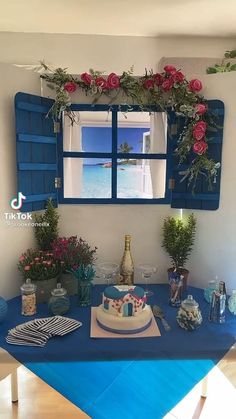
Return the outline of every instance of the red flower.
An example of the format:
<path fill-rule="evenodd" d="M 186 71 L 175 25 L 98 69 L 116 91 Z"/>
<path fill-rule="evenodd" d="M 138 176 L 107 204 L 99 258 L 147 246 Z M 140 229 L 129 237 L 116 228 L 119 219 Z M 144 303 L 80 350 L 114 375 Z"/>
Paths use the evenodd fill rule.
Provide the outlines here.
<path fill-rule="evenodd" d="M 95 81 L 96 85 L 102 89 L 103 90 L 105 90 L 107 87 L 107 81 L 102 77 L 97 77 Z"/>
<path fill-rule="evenodd" d="M 172 72 L 176 72 L 176 68 L 174 66 L 170 65 L 166 65 L 164 68 L 164 71 L 167 73 L 171 74 Z"/>
<path fill-rule="evenodd" d="M 182 83 L 184 80 L 184 74 L 182 72 L 178 71 L 171 73 L 172 77 L 172 80 L 176 83 Z"/>
<path fill-rule="evenodd" d="M 153 75 L 153 78 L 156 85 L 159 86 L 162 84 L 163 80 L 163 76 L 161 74 L 157 73 Z"/>
<path fill-rule="evenodd" d="M 207 110 L 207 106 L 204 104 L 199 104 L 201 103 L 197 104 L 195 107 L 196 111 L 196 114 L 201 115 L 203 115 Z"/>
<path fill-rule="evenodd" d="M 162 84 L 162 88 L 164 92 L 166 92 L 170 90 L 173 86 L 173 80 L 170 78 L 166 79 L 165 79 Z"/>
<path fill-rule="evenodd" d="M 70 93 L 71 93 L 75 92 L 76 88 L 77 88 L 76 83 L 72 82 L 67 82 L 66 84 L 65 82 L 64 89 L 65 90 Z"/>
<path fill-rule="evenodd" d="M 154 83 L 155 85 L 154 79 L 150 78 L 149 79 L 145 79 L 143 83 L 144 87 L 147 89 L 153 89 L 154 87 Z"/>
<path fill-rule="evenodd" d="M 92 81 L 92 76 L 88 73 L 84 72 L 86 73 L 82 73 L 80 77 L 81 77 L 81 79 L 86 85 L 90 86 L 90 85 Z"/>
<path fill-rule="evenodd" d="M 120 80 L 119 76 L 114 73 L 110 73 L 108 76 L 107 81 L 107 87 L 111 89 L 115 89 L 120 87 Z"/>
<path fill-rule="evenodd" d="M 196 123 L 193 128 L 193 135 L 194 139 L 198 141 L 203 139 L 205 136 L 207 125 L 205 121 L 200 121 Z"/>
<path fill-rule="evenodd" d="M 193 144 L 193 149 L 194 153 L 198 154 L 199 155 L 203 155 L 206 151 L 208 147 L 208 146 L 205 140 L 201 140 L 196 142 Z"/>
<path fill-rule="evenodd" d="M 189 86 L 188 86 L 190 91 L 195 92 L 199 92 L 202 88 L 202 83 L 201 81 L 197 79 L 194 79 L 189 82 Z"/>

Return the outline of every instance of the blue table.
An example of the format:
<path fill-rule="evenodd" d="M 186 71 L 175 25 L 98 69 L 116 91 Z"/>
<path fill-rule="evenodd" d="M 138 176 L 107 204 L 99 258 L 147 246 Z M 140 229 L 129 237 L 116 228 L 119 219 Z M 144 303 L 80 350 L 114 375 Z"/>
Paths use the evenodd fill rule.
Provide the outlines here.
<path fill-rule="evenodd" d="M 203 316 L 203 326 L 193 333 L 182 330 L 176 323 L 176 309 L 168 306 L 168 287 L 164 285 L 153 285 L 154 296 L 150 298 L 150 304 L 158 303 L 164 309 L 168 321 L 172 329 L 169 333 L 165 332 L 159 323 L 162 337 L 131 339 L 93 339 L 89 338 L 90 326 L 90 308 L 77 308 L 76 299 L 72 298 L 72 306 L 68 316 L 81 320 L 84 325 L 77 331 L 62 338 L 54 338 L 49 341 L 45 348 L 33 348 L 8 345 L 5 341 L 5 337 L 9 328 L 26 321 L 26 318 L 20 315 L 20 298 L 15 298 L 9 302 L 9 315 L 6 321 L 1 325 L 0 345 L 12 355 L 40 377 L 87 413 L 94 419 L 131 419 L 135 417 L 149 419 L 160 419 L 191 390 L 194 385 L 201 380 L 224 355 L 236 340 L 236 318 L 228 312 L 226 324 L 220 325 L 209 323 L 207 319 L 209 306 L 203 299 L 203 290 L 189 287 L 188 293 L 192 293 L 195 299 L 199 302 Z M 93 294 L 93 306 L 100 303 L 103 286 L 95 286 Z M 47 306 L 43 304 L 38 307 L 38 317 L 48 316 Z"/>

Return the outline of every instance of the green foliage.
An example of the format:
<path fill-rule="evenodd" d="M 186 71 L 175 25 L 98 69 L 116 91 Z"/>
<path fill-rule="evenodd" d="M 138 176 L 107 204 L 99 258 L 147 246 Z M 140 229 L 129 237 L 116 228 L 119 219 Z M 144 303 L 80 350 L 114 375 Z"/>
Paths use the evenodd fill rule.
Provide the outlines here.
<path fill-rule="evenodd" d="M 133 150 L 133 147 L 128 145 L 128 144 L 129 143 L 125 142 L 121 144 L 120 143 L 119 150 L 117 150 L 121 153 L 131 153 L 129 152 Z"/>
<path fill-rule="evenodd" d="M 175 268 L 183 267 L 188 259 L 193 247 L 195 237 L 196 229 L 196 220 L 193 214 L 190 214 L 185 224 L 182 220 L 176 219 L 173 217 L 168 217 L 164 219 L 163 232 L 163 239 L 162 246 L 166 251 L 169 255 L 172 260 L 173 264 Z"/>
<path fill-rule="evenodd" d="M 36 224 L 40 224 L 35 226 L 35 236 L 37 244 L 40 250 L 51 250 L 51 244 L 54 240 L 58 238 L 58 226 L 59 216 L 54 206 L 51 198 L 48 199 L 44 213 L 39 215 L 34 215 L 34 220 Z"/>
<path fill-rule="evenodd" d="M 228 61 L 226 61 L 226 59 L 231 58 L 236 58 L 236 50 L 232 50 L 230 51 L 226 51 L 224 55 L 224 57 L 220 64 L 215 64 L 215 66 L 211 66 L 207 68 L 206 72 L 209 74 L 219 73 L 236 71 L 236 64 L 232 64 Z"/>

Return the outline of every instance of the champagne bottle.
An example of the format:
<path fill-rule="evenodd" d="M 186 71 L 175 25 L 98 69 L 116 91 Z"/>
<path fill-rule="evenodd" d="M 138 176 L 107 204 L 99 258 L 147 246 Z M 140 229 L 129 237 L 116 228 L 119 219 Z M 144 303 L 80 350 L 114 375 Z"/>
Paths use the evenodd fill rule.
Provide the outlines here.
<path fill-rule="evenodd" d="M 134 282 L 134 266 L 132 258 L 130 249 L 131 237 L 130 235 L 125 235 L 125 247 L 123 255 L 120 266 L 120 276 L 119 283 L 122 284 L 132 285 Z"/>

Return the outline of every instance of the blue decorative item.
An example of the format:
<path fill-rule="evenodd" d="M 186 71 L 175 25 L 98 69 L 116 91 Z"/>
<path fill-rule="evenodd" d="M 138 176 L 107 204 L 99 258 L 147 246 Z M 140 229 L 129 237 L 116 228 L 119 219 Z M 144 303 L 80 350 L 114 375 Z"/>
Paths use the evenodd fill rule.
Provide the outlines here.
<path fill-rule="evenodd" d="M 231 313 L 235 315 L 236 315 L 236 290 L 233 290 L 231 297 L 229 299 L 228 303 L 228 307 Z"/>
<path fill-rule="evenodd" d="M 95 275 L 95 272 L 92 266 L 93 265 L 81 265 L 75 270 L 71 269 L 71 271 L 77 279 L 78 281 L 78 305 L 82 307 L 88 306 L 91 305 L 92 295 L 92 281 Z"/>
<path fill-rule="evenodd" d="M 209 303 L 211 303 L 212 297 L 213 292 L 217 290 L 218 290 L 218 285 L 215 280 L 211 280 L 213 281 L 209 281 L 208 286 L 208 287 L 204 289 L 204 296 L 205 300 Z"/>
<path fill-rule="evenodd" d="M 179 272 L 175 268 L 175 270 L 169 273 L 169 279 L 170 291 L 169 304 L 173 307 L 179 307 L 181 303 L 182 299 L 183 284 L 183 280 L 184 276 Z"/>
<path fill-rule="evenodd" d="M 62 315 L 68 312 L 68 311 L 70 307 L 70 300 L 67 294 L 67 293 L 66 289 L 62 288 L 60 283 L 58 283 L 56 288 L 50 292 L 52 295 L 49 301 L 48 305 L 50 312 L 54 315 Z"/>
<path fill-rule="evenodd" d="M 0 323 L 2 323 L 5 318 L 7 314 L 8 308 L 7 302 L 1 297 L 0 298 Z"/>

